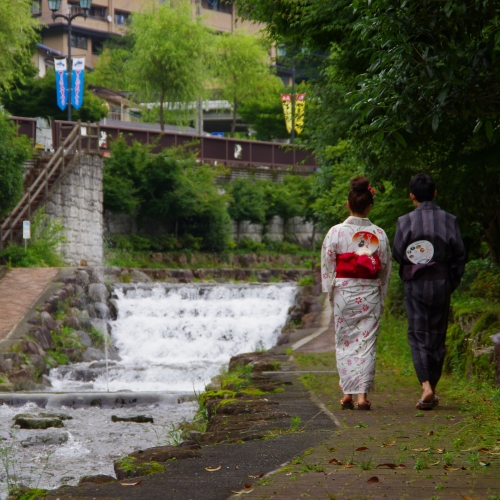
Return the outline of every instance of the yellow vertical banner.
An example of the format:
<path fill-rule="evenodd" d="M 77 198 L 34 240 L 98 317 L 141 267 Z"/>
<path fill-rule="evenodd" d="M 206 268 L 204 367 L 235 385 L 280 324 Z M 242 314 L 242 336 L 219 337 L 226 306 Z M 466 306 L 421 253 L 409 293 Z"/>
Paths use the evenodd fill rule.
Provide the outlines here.
<path fill-rule="evenodd" d="M 283 110 L 286 126 L 287 132 L 291 134 L 292 128 L 292 103 L 291 98 L 292 98 L 291 94 L 281 94 L 281 99 Z"/>
<path fill-rule="evenodd" d="M 302 133 L 304 127 L 305 113 L 305 99 L 306 95 L 305 93 L 295 94 L 295 120 L 294 124 L 296 133 L 298 134 Z"/>

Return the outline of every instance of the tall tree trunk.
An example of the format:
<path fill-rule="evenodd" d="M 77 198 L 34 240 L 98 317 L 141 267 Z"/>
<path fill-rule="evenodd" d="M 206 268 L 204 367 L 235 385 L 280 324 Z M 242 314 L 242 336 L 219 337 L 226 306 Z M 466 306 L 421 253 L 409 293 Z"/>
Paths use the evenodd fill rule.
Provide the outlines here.
<path fill-rule="evenodd" d="M 165 93 L 163 90 L 160 95 L 160 108 L 159 112 L 160 118 L 160 124 L 161 130 L 163 133 L 164 129 L 164 101 Z"/>
<path fill-rule="evenodd" d="M 233 102 L 233 111 L 230 136 L 232 138 L 234 138 L 235 133 L 236 129 L 237 113 L 237 101 L 236 98 Z"/>

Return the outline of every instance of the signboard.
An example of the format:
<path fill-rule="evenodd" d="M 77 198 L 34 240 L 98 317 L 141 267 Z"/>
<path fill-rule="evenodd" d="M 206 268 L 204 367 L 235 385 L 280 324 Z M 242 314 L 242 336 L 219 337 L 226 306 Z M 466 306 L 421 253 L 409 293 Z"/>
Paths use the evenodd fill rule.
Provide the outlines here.
<path fill-rule="evenodd" d="M 212 131 L 211 136 L 216 137 L 225 137 L 225 133 L 223 132 L 213 132 Z"/>
<path fill-rule="evenodd" d="M 67 68 L 67 64 L 66 59 L 56 59 L 54 60 L 56 75 L 56 85 L 57 105 L 61 110 L 65 110 L 67 106 L 68 102 L 68 85 Z"/>
<path fill-rule="evenodd" d="M 31 230 L 30 221 L 23 221 L 23 239 L 30 239 L 31 237 Z"/>

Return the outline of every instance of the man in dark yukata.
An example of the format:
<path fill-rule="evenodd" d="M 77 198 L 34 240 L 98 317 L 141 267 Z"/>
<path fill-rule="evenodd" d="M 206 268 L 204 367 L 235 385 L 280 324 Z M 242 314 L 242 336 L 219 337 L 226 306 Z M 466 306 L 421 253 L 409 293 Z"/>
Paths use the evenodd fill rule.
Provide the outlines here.
<path fill-rule="evenodd" d="M 399 218 L 393 248 L 393 257 L 400 265 L 400 277 L 404 282 L 405 306 L 408 318 L 408 337 L 415 369 L 423 391 L 416 407 L 423 410 L 432 410 L 440 401 L 436 395 L 436 386 L 441 376 L 446 349 L 445 344 L 451 294 L 458 286 L 463 275 L 466 259 L 466 253 L 456 218 L 443 210 L 432 201 L 437 193 L 433 179 L 425 174 L 419 174 L 410 179 L 410 197 L 416 209 L 412 212 Z"/>

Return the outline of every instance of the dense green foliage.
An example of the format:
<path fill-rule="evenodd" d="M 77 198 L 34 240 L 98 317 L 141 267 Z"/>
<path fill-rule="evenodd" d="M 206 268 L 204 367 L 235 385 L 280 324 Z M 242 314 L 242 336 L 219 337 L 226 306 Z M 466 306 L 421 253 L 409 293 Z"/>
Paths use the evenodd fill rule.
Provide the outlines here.
<path fill-rule="evenodd" d="M 67 110 L 63 111 L 57 106 L 56 93 L 56 84 L 55 71 L 49 70 L 44 77 L 39 78 L 37 69 L 33 66 L 27 66 L 23 73 L 19 73 L 9 89 L 0 93 L 0 100 L 8 111 L 14 116 L 33 117 L 43 117 L 47 119 L 67 120 Z M 81 120 L 87 122 L 98 122 L 107 115 L 108 111 L 102 100 L 93 95 L 90 90 L 85 90 L 82 108 L 72 110 L 72 120 Z"/>
<path fill-rule="evenodd" d="M 23 244 L 20 245 L 10 242 L 0 254 L 0 260 L 10 266 L 19 267 L 59 267 L 63 265 L 62 259 L 59 253 L 60 245 L 64 242 L 65 238 L 63 232 L 64 228 L 60 220 L 57 219 L 49 220 L 48 216 L 42 211 L 38 211 L 33 218 L 31 229 L 31 239 L 27 241 L 26 250 Z"/>
<path fill-rule="evenodd" d="M 167 149 L 158 154 L 152 154 L 147 147 L 135 142 L 130 148 L 122 137 L 111 144 L 111 156 L 105 160 L 104 179 L 104 207 L 116 213 L 136 214 L 140 225 L 147 220 L 159 220 L 164 222 L 176 239 L 182 237 L 185 241 L 190 234 L 192 244 L 198 243 L 205 250 L 218 251 L 224 249 L 229 241 L 230 222 L 226 207 L 228 196 L 220 192 L 214 180 L 224 172 L 221 168 L 197 164 L 195 155 L 181 148 Z M 156 243 L 147 245 L 149 250 L 152 245 L 160 250 L 171 250 L 177 245 L 167 235 L 156 237 Z"/>
<path fill-rule="evenodd" d="M 0 1 L 0 4 L 0 49 L 0 89 L 9 88 L 10 84 L 15 80 L 21 67 L 31 65 L 32 48 L 38 40 L 38 20 L 34 19 L 31 14 L 32 4 L 31 0 Z"/>
<path fill-rule="evenodd" d="M 114 236 L 108 240 L 111 245 L 125 250 L 144 251 L 167 251 L 189 248 L 194 250 L 222 251 L 235 246 L 230 240 L 232 218 L 239 225 L 244 221 L 263 224 L 278 216 L 286 220 L 296 216 L 315 221 L 311 205 L 315 200 L 312 189 L 314 178 L 291 175 L 285 176 L 282 183 L 278 182 L 240 178 L 230 182 L 221 182 L 226 172 L 222 167 L 199 165 L 194 154 L 184 148 L 168 148 L 157 154 L 151 153 L 150 148 L 137 142 L 128 147 L 125 138 L 121 137 L 111 143 L 111 156 L 105 159 L 104 178 L 104 207 L 112 212 L 136 215 L 140 230 L 149 237 L 134 235 L 129 238 Z M 285 223 L 284 236 L 288 238 Z M 151 227 L 158 227 L 154 232 Z"/>
<path fill-rule="evenodd" d="M 23 136 L 18 138 L 14 124 L 9 120 L 8 116 L 4 111 L 0 109 L 0 217 L 6 215 L 10 209 L 14 207 L 21 197 L 23 188 L 23 175 L 24 171 L 23 162 L 27 160 L 30 156 L 30 151 L 31 147 L 28 139 Z"/>
<path fill-rule="evenodd" d="M 129 29 L 134 42 L 128 58 L 125 63 L 125 71 L 128 83 L 141 100 L 148 99 L 152 102 L 159 103 L 159 119 L 162 131 L 164 130 L 165 118 L 165 102 L 171 104 L 167 111 L 172 115 L 176 115 L 190 112 L 186 105 L 201 96 L 205 77 L 204 72 L 207 62 L 209 44 L 207 44 L 208 31 L 202 26 L 200 18 L 193 19 L 191 2 L 186 0 L 166 1 L 134 15 Z"/>
<path fill-rule="evenodd" d="M 493 260 L 500 261 L 500 214 L 497 201 L 500 195 L 499 139 L 500 133 L 499 121 L 500 63 L 499 55 L 500 13 L 494 0 L 465 0 L 457 2 L 436 2 L 421 0 L 414 2 L 381 0 L 348 2 L 320 0 L 293 1 L 237 0 L 242 15 L 265 23 L 268 36 L 273 40 L 304 46 L 310 50 L 322 49 L 328 54 L 319 77 L 309 85 L 307 142 L 316 149 L 321 161 L 331 165 L 330 149 L 340 140 L 350 142 L 356 161 L 375 184 L 391 183 L 394 194 L 406 189 L 412 175 L 423 170 L 434 176 L 437 182 L 439 205 L 457 215 L 469 250 L 477 252 L 481 240 L 486 240 Z"/>
<path fill-rule="evenodd" d="M 213 66 L 216 87 L 220 89 L 221 96 L 232 105 L 232 113 L 231 138 L 235 134 L 237 115 L 242 103 L 247 102 L 247 106 L 260 99 L 264 95 L 274 94 L 275 98 L 279 102 L 279 95 L 283 88 L 281 80 L 270 72 L 268 49 L 261 39 L 244 31 L 238 30 L 231 34 L 221 35 L 215 39 L 216 56 Z"/>

